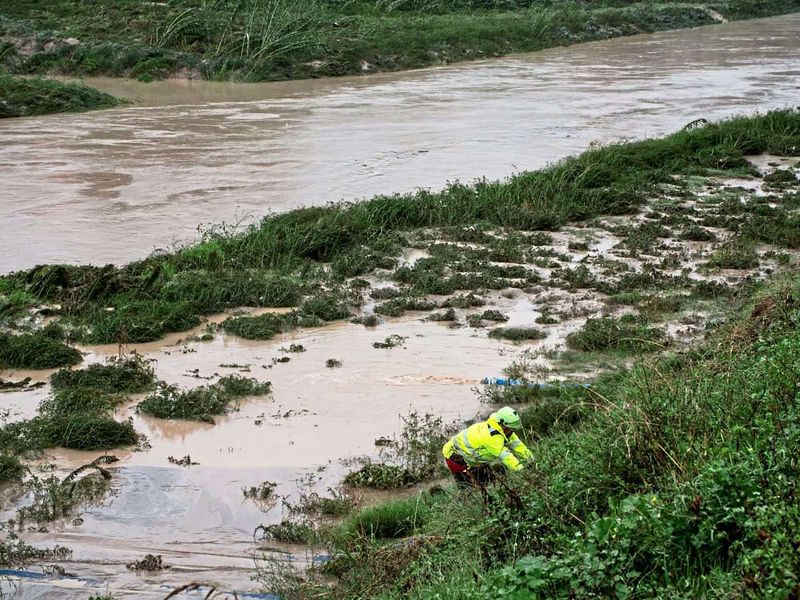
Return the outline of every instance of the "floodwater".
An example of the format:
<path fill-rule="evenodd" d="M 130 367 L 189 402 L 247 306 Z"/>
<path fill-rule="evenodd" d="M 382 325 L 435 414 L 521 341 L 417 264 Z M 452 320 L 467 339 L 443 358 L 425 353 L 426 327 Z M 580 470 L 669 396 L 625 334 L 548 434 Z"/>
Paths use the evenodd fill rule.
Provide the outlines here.
<path fill-rule="evenodd" d="M 135 414 L 132 403 L 118 412 L 118 418 L 133 417 L 136 430 L 146 435 L 152 447 L 147 451 L 114 450 L 121 462 L 112 467 L 114 493 L 100 506 L 83 510 L 82 521 L 51 524 L 45 532 L 26 532 L 25 541 L 44 547 L 63 545 L 73 550 L 73 557 L 59 564 L 82 579 L 22 581 L 19 598 L 85 598 L 88 592 L 109 589 L 123 597 L 164 597 L 166 588 L 197 580 L 213 582 L 222 589 L 254 593 L 260 586 L 249 580 L 270 543 L 253 540 L 255 527 L 281 520 L 280 503 L 266 514 L 253 502 L 244 500 L 242 490 L 269 480 L 277 483 L 276 495 L 294 497 L 308 480 L 310 489 L 321 491 L 337 486 L 351 467 L 343 460 L 377 453 L 375 439 L 400 431 L 400 415 L 429 412 L 447 420 L 471 418 L 480 408 L 473 389 L 483 376 L 495 376 L 523 349 L 485 338 L 485 331 L 423 322 L 418 315 L 395 319 L 375 329 L 347 323 L 298 331 L 267 342 L 253 342 L 217 333 L 212 341 L 181 341 L 204 329 L 173 335 L 160 342 L 126 347 L 153 359 L 158 378 L 190 388 L 217 374 L 238 373 L 274 383 L 271 396 L 244 400 L 238 410 L 212 424 L 163 420 Z M 47 388 L 5 394 L 2 400 L 15 419 L 31 417 Z M 525 296 L 498 299 L 497 305 L 510 315 L 510 324 L 523 324 L 538 315 Z M 93 459 L 101 453 L 54 450 L 49 457 L 63 475 Z M 148 553 L 161 555 L 171 568 L 162 574 L 137 575 L 124 566 Z M 101 361 L 120 352 L 117 346 L 86 347 L 85 363 Z M 46 380 L 50 371 L 0 371 L 2 378 Z M 392 334 L 406 337 L 404 344 L 392 349 L 374 349 L 372 344 Z M 280 547 L 282 559 L 309 561 L 304 549 Z M 182 468 L 169 463 L 169 457 L 180 459 L 188 454 L 197 465 Z M 305 353 L 285 353 L 290 343 L 303 344 Z M 329 369 L 324 364 L 329 357 L 342 360 L 342 367 Z M 273 364 L 273 359 L 287 356 L 290 362 Z M 2 519 L 14 516 L 11 505 Z"/>
<path fill-rule="evenodd" d="M 92 85 L 135 101 L 131 107 L 92 113 L 0 121 L 0 172 L 2 179 L 0 273 L 41 263 L 123 263 L 178 242 L 195 239 L 199 224 L 250 222 L 272 211 L 422 188 L 441 188 L 447 181 L 502 177 L 582 151 L 589 143 L 657 135 L 676 130 L 695 118 L 717 119 L 731 114 L 793 105 L 800 96 L 800 14 L 611 40 L 496 60 L 405 73 L 342 79 L 260 84 L 175 81 L 147 84 L 115 80 L 86 80 Z"/>

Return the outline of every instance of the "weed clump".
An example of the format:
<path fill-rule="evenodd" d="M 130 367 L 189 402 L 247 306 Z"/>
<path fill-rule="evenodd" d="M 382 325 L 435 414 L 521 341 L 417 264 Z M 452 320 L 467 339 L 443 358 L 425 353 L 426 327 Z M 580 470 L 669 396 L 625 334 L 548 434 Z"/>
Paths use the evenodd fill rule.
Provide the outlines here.
<path fill-rule="evenodd" d="M 267 313 L 257 316 L 230 317 L 221 323 L 221 328 L 227 333 L 251 340 L 269 340 L 279 334 L 291 331 L 300 325 L 302 321 L 297 311 L 285 314 L 273 313 Z"/>
<path fill-rule="evenodd" d="M 62 369 L 51 375 L 50 380 L 54 390 L 65 390 L 72 388 L 90 389 L 110 393 L 131 394 L 145 392 L 151 389 L 155 382 L 155 376 L 151 363 L 137 355 L 123 358 L 111 358 L 107 364 L 95 363 L 84 369 L 78 370 Z"/>
<path fill-rule="evenodd" d="M 547 334 L 543 331 L 539 329 L 531 327 L 501 327 L 490 330 L 489 337 L 493 339 L 503 339 L 518 342 L 518 341 L 539 340 L 546 338 Z"/>
<path fill-rule="evenodd" d="M 0 334 L 0 368 L 35 369 L 45 369 L 70 366 L 80 363 L 83 358 L 79 351 L 59 341 L 38 333 L 31 333 L 18 335 Z"/>
<path fill-rule="evenodd" d="M 663 330 L 648 326 L 635 317 L 627 316 L 621 318 L 605 317 L 588 319 L 581 329 L 568 335 L 566 339 L 567 346 L 572 349 L 587 352 L 613 350 L 625 352 L 649 352 L 661 349 L 668 344 L 669 340 Z"/>
<path fill-rule="evenodd" d="M 347 474 L 343 481 L 344 485 L 355 487 L 361 487 L 377 489 L 397 489 L 414 485 L 417 481 L 413 474 L 406 469 L 398 466 L 385 464 L 373 463 L 367 463 L 357 470 Z"/>
<path fill-rule="evenodd" d="M 212 384 L 183 391 L 175 385 L 171 385 L 161 382 L 155 393 L 149 396 L 137 405 L 137 411 L 157 418 L 194 420 L 214 423 L 213 417 L 225 414 L 230 411 L 230 406 L 234 400 L 247 396 L 265 395 L 269 393 L 272 385 L 268 382 L 262 383 L 252 378 L 246 378 L 239 375 L 229 375 Z"/>
<path fill-rule="evenodd" d="M 84 85 L 68 84 L 53 80 L 16 77 L 0 71 L 0 118 L 11 117 L 23 117 L 62 112 L 77 112 L 108 108 L 119 105 L 121 101 L 109 95 Z"/>
<path fill-rule="evenodd" d="M 12 482 L 21 480 L 25 472 L 25 468 L 20 462 L 18 458 L 12 455 L 0 454 L 0 483 Z"/>
<path fill-rule="evenodd" d="M 401 345 L 405 342 L 406 338 L 397 334 L 393 334 L 393 335 L 386 337 L 383 342 L 374 342 L 373 347 L 377 349 L 389 349 L 394 348 Z"/>
<path fill-rule="evenodd" d="M 753 242 L 742 238 L 735 238 L 723 244 L 719 249 L 717 249 L 707 262 L 708 266 L 721 269 L 753 269 L 759 266 L 759 261 L 758 256 Z"/>

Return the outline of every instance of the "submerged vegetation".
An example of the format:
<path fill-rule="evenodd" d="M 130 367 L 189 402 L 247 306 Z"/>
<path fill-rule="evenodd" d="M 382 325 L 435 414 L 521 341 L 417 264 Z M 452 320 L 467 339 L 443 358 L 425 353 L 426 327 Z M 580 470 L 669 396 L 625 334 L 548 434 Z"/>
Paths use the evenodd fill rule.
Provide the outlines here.
<path fill-rule="evenodd" d="M 607 0 L 575 1 L 506 0 L 502 1 L 378 0 L 333 1 L 325 0 L 178 0 L 160 3 L 59 0 L 44 5 L 30 0 L 0 2 L 0 65 L 18 73 L 128 76 L 146 81 L 173 76 L 200 76 L 217 79 L 277 80 L 401 70 L 497 56 L 598 39 L 778 14 L 800 10 L 796 0 L 661 2 Z"/>
<path fill-rule="evenodd" d="M 109 95 L 84 85 L 63 83 L 53 80 L 25 78 L 5 73 L 0 66 L 0 118 L 33 116 L 61 112 L 77 112 L 107 108 L 119 105 L 121 101 Z M 4 53 L 2 43 L 0 43 L 0 62 Z"/>
<path fill-rule="evenodd" d="M 214 417 L 228 413 L 231 409 L 231 405 L 235 400 L 248 396 L 255 396 L 268 394 L 271 388 L 270 382 L 261 383 L 252 378 L 246 378 L 239 375 L 228 375 L 221 378 L 215 383 L 182 391 L 177 385 L 169 385 L 161 382 L 155 392 L 137 405 L 137 411 L 159 418 L 195 420 L 213 423 Z"/>
<path fill-rule="evenodd" d="M 25 369 L 42 369 L 55 368 L 74 365 L 80 363 L 83 358 L 81 353 L 77 350 L 68 346 L 62 342 L 51 338 L 43 333 L 31 333 L 18 335 L 0 334 L 0 368 Z"/>

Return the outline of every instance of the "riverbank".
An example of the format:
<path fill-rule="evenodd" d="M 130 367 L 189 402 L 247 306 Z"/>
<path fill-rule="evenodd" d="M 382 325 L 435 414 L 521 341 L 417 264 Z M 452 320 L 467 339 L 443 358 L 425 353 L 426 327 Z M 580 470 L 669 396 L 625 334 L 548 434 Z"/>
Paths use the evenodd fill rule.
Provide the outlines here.
<path fill-rule="evenodd" d="M 621 36 L 783 14 L 800 10 L 799 0 L 684 2 L 576 2 L 542 3 L 523 0 L 488 4 L 471 0 L 447 3 L 432 0 L 388 2 L 323 3 L 316 0 L 240 0 L 211 5 L 190 0 L 168 3 L 119 2 L 101 6 L 62 0 L 42 9 L 28 1 L 0 7 L 0 64 L 18 74 L 108 75 L 146 80 L 179 77 L 265 81 L 395 71 L 487 58 Z"/>
<path fill-rule="evenodd" d="M 80 112 L 115 107 L 125 102 L 110 95 L 86 86 L 77 84 L 67 84 L 51 80 L 24 78 L 0 72 L 0 118 L 32 116 L 63 112 Z"/>

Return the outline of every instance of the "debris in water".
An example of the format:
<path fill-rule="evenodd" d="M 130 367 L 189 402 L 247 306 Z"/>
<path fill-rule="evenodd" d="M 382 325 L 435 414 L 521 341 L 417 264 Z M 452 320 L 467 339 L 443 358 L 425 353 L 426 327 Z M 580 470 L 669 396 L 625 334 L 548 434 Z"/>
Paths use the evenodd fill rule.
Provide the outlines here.
<path fill-rule="evenodd" d="M 338 359 L 333 358 L 329 358 L 326 362 L 325 364 L 327 368 L 338 368 L 342 366 L 342 361 Z"/>
<path fill-rule="evenodd" d="M 407 338 L 396 334 L 386 337 L 383 342 L 374 342 L 373 347 L 377 349 L 390 349 L 398 346 L 403 344 Z"/>
<path fill-rule="evenodd" d="M 161 571 L 169 567 L 163 563 L 162 556 L 158 555 L 147 554 L 143 559 L 126 564 L 127 569 L 135 571 Z"/>
<path fill-rule="evenodd" d="M 197 465 L 200 463 L 192 461 L 191 457 L 187 453 L 183 458 L 177 459 L 175 457 L 171 456 L 168 457 L 168 461 L 172 464 L 179 466 L 184 466 L 188 467 L 189 466 Z"/>

